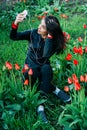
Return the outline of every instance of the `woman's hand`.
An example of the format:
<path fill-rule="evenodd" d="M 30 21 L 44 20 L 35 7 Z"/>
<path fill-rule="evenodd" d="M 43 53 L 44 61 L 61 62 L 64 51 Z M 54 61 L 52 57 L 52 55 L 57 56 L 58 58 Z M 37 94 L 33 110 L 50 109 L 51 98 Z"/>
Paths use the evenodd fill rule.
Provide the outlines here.
<path fill-rule="evenodd" d="M 18 14 L 16 17 L 15 21 L 14 22 L 15 25 L 18 25 L 18 23 L 23 22 L 26 17 L 27 13 L 27 10 L 22 11 L 24 12 Z"/>

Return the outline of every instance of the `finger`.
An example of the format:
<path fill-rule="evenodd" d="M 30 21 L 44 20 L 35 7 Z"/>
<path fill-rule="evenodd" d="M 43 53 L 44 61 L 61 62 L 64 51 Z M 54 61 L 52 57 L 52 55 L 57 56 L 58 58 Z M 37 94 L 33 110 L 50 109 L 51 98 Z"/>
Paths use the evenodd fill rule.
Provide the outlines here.
<path fill-rule="evenodd" d="M 21 13 L 20 14 L 20 15 L 24 15 L 24 12 L 23 12 Z"/>
<path fill-rule="evenodd" d="M 23 18 L 17 18 L 16 20 L 17 22 L 21 22 L 25 19 Z"/>
<path fill-rule="evenodd" d="M 23 14 L 18 14 L 17 17 L 23 17 Z"/>
<path fill-rule="evenodd" d="M 21 19 L 20 21 L 20 19 L 16 22 L 20 23 L 18 22 L 23 22 L 25 20 Z"/>
<path fill-rule="evenodd" d="M 24 16 L 19 16 L 21 17 L 16 17 L 16 19 L 24 19 Z"/>
<path fill-rule="evenodd" d="M 23 15 L 19 15 L 15 18 L 18 19 L 24 19 L 26 17 Z"/>
<path fill-rule="evenodd" d="M 21 21 L 25 19 L 24 18 L 18 18 L 17 21 Z"/>

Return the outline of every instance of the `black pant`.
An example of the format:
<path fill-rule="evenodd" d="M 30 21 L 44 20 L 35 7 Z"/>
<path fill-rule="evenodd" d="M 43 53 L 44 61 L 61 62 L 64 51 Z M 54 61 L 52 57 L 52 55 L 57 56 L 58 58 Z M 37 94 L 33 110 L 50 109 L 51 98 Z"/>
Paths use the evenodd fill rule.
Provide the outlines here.
<path fill-rule="evenodd" d="M 55 88 L 51 83 L 53 76 L 52 68 L 51 68 L 50 64 L 44 64 L 43 66 L 37 67 L 32 68 L 33 72 L 32 79 L 32 85 L 36 82 L 37 78 L 39 82 L 38 90 L 39 88 L 39 91 L 41 91 L 47 94 L 47 93 L 51 92 L 55 90 Z M 25 80 L 26 79 L 28 78 L 28 73 L 24 73 Z"/>

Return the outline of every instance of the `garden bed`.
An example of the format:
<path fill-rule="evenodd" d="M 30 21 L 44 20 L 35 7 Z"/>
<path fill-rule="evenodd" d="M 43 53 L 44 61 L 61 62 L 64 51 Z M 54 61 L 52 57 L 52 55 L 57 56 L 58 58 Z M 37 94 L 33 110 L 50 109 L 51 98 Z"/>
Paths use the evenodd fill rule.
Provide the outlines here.
<path fill-rule="evenodd" d="M 39 98 L 39 94 L 36 90 L 37 86 L 37 82 L 31 92 L 30 85 L 23 85 L 21 81 L 22 73 L 22 69 L 26 55 L 27 47 L 26 41 L 12 41 L 9 36 L 11 28 L 11 25 L 17 13 L 25 9 L 29 10 L 32 17 L 28 18 L 22 23 L 21 23 L 19 27 L 19 31 L 27 30 L 29 27 L 35 28 L 39 25 L 41 18 L 39 20 L 37 16 L 42 16 L 43 12 L 40 13 L 36 15 L 33 12 L 32 8 L 27 7 L 24 3 L 17 6 L 7 11 L 9 12 L 0 13 L 0 28 L 2 29 L 0 32 L 0 88 L 0 128 L 3 130 L 8 130 L 6 129 L 13 130 L 77 130 L 75 129 L 83 130 L 87 130 L 87 88 L 86 90 L 87 84 L 87 17 L 85 12 L 86 6 L 82 11 L 82 4 L 86 5 L 86 0 L 83 1 L 79 0 L 79 3 L 76 7 L 76 1 L 71 0 L 64 4 L 60 9 L 60 12 L 55 12 L 51 9 L 53 15 L 57 16 L 61 24 L 62 29 L 64 34 L 67 38 L 66 48 L 62 54 L 55 55 L 50 59 L 53 70 L 54 77 L 52 83 L 59 87 L 59 88 L 63 90 L 70 95 L 72 100 L 70 104 L 65 104 L 60 100 L 56 98 L 51 94 L 48 95 L 48 99 L 46 101 Z M 44 102 L 46 113 L 49 123 L 45 124 L 38 119 L 36 112 L 36 107 L 42 102 Z M 35 8 L 35 13 L 38 12 L 38 8 Z M 60 16 L 64 16 L 67 15 L 66 18 Z M 64 13 L 66 15 L 60 15 Z M 39 7 L 39 5 L 36 6 Z M 67 7 L 67 9 L 64 8 Z"/>

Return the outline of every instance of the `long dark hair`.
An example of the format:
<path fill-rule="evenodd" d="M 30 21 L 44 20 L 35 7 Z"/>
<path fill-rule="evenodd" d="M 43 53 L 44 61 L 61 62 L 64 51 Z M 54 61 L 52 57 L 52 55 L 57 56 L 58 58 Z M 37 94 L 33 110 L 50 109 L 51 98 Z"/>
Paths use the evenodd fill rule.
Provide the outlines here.
<path fill-rule="evenodd" d="M 64 49 L 65 43 L 65 41 L 62 29 L 61 30 L 60 24 L 58 20 L 55 16 L 46 16 L 45 19 L 46 27 L 49 34 L 53 36 L 54 42 L 54 52 L 56 49 L 57 54 Z"/>

